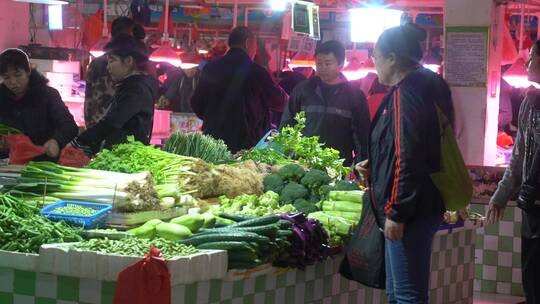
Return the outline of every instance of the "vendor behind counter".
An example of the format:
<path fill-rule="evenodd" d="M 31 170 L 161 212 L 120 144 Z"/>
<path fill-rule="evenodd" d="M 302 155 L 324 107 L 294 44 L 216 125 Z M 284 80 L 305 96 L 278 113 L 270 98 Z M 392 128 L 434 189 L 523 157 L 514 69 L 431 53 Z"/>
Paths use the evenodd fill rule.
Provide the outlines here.
<path fill-rule="evenodd" d="M 73 117 L 63 102 L 57 90 L 47 85 L 48 80 L 36 70 L 31 68 L 28 55 L 19 49 L 7 49 L 0 54 L 0 79 L 2 83 L 0 87 L 0 123 L 19 130 L 31 139 L 33 144 L 44 147 L 46 155 L 39 158 L 51 160 L 58 159 L 61 149 L 77 135 L 78 129 Z M 7 158 L 8 149 L 3 140 L 0 140 L 0 157 Z"/>
<path fill-rule="evenodd" d="M 159 81 L 143 73 L 148 61 L 148 54 L 141 44 L 128 34 L 121 34 L 106 45 L 105 49 L 108 57 L 107 69 L 116 85 L 115 93 L 110 107 L 103 118 L 83 132 L 70 143 L 74 147 L 82 150 L 89 156 L 97 153 L 104 148 L 110 149 L 114 145 L 126 142 L 128 137 L 132 135 L 135 140 L 149 145 L 152 129 L 154 110 L 154 101 L 157 97 L 159 88 Z"/>

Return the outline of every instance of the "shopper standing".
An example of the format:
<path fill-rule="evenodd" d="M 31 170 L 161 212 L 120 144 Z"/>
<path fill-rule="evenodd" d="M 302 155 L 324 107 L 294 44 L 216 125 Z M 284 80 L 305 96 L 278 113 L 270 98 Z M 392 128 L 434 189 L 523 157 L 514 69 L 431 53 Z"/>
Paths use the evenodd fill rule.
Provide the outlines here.
<path fill-rule="evenodd" d="M 319 136 L 320 142 L 339 151 L 341 158 L 345 159 L 345 164 L 349 165 L 353 164 L 353 151 L 355 163 L 367 158 L 368 153 L 367 146 L 370 121 L 367 103 L 365 96 L 360 89 L 350 84 L 341 72 L 345 58 L 345 49 L 339 41 L 328 41 L 317 47 L 315 54 L 317 71 L 315 76 L 297 85 L 293 90 L 281 121 L 281 128 L 294 123 L 294 116 L 299 112 L 303 111 L 306 115 L 306 126 L 303 132 L 304 136 Z"/>
<path fill-rule="evenodd" d="M 519 203 L 523 197 L 522 191 L 526 190 L 526 182 L 532 179 L 530 203 L 530 207 L 518 204 L 522 208 L 521 252 L 522 282 L 527 304 L 540 304 L 540 281 L 537 276 L 540 271 L 540 207 L 536 205 L 538 201 L 538 175 L 530 176 L 534 171 L 538 171 L 538 166 L 533 166 L 533 160 L 540 146 L 540 94 L 536 91 L 531 91 L 525 98 L 520 107 L 518 126 L 518 130 L 510 162 L 496 192 L 491 199 L 486 215 L 487 223 L 492 224 L 500 220 L 503 216 L 507 203 L 516 192 L 521 189 L 518 198 Z M 540 40 L 537 40 L 530 51 L 530 61 L 528 67 L 528 79 L 533 82 L 540 83 Z"/>
<path fill-rule="evenodd" d="M 408 304 L 428 304 L 428 295 L 432 244 L 434 236 L 443 219 L 445 207 L 440 194 L 430 177 L 432 173 L 440 171 L 440 133 L 436 105 L 453 121 L 453 109 L 449 87 L 440 76 L 421 66 L 422 52 L 421 42 L 426 39 L 426 31 L 411 24 L 387 29 L 379 38 L 375 46 L 373 57 L 380 83 L 392 88 L 381 104 L 372 123 L 370 137 L 369 164 L 363 163 L 363 170 L 369 170 L 369 183 L 377 209 L 377 215 L 384 224 L 386 276 L 386 291 L 389 303 Z"/>
<path fill-rule="evenodd" d="M 85 125 L 87 128 L 96 124 L 106 113 L 112 102 L 115 89 L 115 85 L 110 75 L 107 70 L 107 55 L 103 55 L 94 59 L 90 64 L 87 71 L 85 95 L 84 108 L 84 113 Z M 135 36 L 137 40 L 143 40 L 145 35 L 144 30 L 141 26 L 134 32 L 135 24 L 132 18 L 122 16 L 117 18 L 112 22 L 111 29 L 112 40 L 120 34 L 127 34 Z"/>
<path fill-rule="evenodd" d="M 261 66 L 252 61 L 257 51 L 257 43 L 255 35 L 246 27 L 241 26 L 234 29 L 229 36 L 228 43 L 230 48 L 226 55 L 205 65 L 194 93 L 191 100 L 192 108 L 198 117 L 203 120 L 203 132 L 224 141 L 233 153 L 253 147 L 271 127 L 271 111 L 282 112 L 287 100 L 287 94 L 274 83 L 269 73 Z"/>

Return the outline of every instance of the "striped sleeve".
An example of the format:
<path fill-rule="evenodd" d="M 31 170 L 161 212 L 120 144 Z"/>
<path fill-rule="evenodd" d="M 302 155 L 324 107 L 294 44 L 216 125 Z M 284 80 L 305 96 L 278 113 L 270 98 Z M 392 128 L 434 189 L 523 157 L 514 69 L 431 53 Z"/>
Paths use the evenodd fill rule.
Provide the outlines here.
<path fill-rule="evenodd" d="M 422 149 L 422 124 L 424 120 L 425 109 L 422 109 L 422 102 L 420 98 L 411 92 L 401 88 L 395 90 L 393 102 L 394 114 L 393 118 L 394 140 L 394 161 L 392 185 L 390 198 L 386 204 L 384 209 L 386 217 L 398 222 L 405 222 L 414 216 L 415 212 L 418 192 L 418 188 L 420 183 L 425 149 Z"/>

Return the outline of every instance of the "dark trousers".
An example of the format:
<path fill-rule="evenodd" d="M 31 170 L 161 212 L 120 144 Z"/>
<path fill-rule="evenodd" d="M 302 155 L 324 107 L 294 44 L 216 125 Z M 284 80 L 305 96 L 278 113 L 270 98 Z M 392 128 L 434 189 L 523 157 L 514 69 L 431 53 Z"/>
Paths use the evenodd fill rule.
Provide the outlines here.
<path fill-rule="evenodd" d="M 534 238 L 534 239 L 522 237 L 522 251 L 521 255 L 522 271 L 522 282 L 526 298 L 526 304 L 540 304 L 540 238 Z"/>
<path fill-rule="evenodd" d="M 386 292 L 389 304 L 428 304 L 428 299 L 432 244 L 434 236 L 442 221 L 442 216 L 434 216 L 428 218 L 418 219 L 405 225 L 404 235 L 402 239 L 398 241 L 391 241 L 387 239 L 385 243 L 386 283 Z"/>

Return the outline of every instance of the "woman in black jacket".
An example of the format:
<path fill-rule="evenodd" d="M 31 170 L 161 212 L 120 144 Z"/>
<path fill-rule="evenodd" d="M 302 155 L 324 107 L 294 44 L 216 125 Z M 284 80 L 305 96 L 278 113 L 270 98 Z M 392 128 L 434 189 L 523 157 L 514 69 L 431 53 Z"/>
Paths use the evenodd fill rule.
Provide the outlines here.
<path fill-rule="evenodd" d="M 428 292 L 430 273 L 430 262 L 433 237 L 442 221 L 445 207 L 440 194 L 430 178 L 431 174 L 440 171 L 440 132 L 438 123 L 437 106 L 453 121 L 453 109 L 449 87 L 440 76 L 420 66 L 422 55 L 421 43 L 426 37 L 426 31 L 410 24 L 386 30 L 379 38 L 374 50 L 373 58 L 381 84 L 392 87 L 376 113 L 371 127 L 369 157 L 369 182 L 378 216 L 384 224 L 386 273 L 386 292 L 390 303 L 410 303 L 419 304 L 428 303 Z"/>
<path fill-rule="evenodd" d="M 58 159 L 61 149 L 77 135 L 78 129 L 73 117 L 63 102 L 57 90 L 48 86 L 48 80 L 37 71 L 31 68 L 28 56 L 21 49 L 7 49 L 0 54 L 0 78 L 2 82 L 0 89 L 0 123 L 18 129 L 31 139 L 33 144 L 44 147 L 46 156 L 51 160 Z M 1 155 L 6 158 L 7 150 L 6 145 L 2 144 Z"/>
<path fill-rule="evenodd" d="M 155 79 L 142 73 L 148 61 L 148 57 L 145 50 L 139 42 L 129 35 L 122 34 L 112 40 L 105 48 L 108 58 L 108 64 L 107 68 L 113 80 L 116 84 L 116 88 L 112 103 L 105 115 L 99 122 L 86 130 L 70 143 L 75 147 L 81 149 L 89 155 L 95 154 L 103 148 L 110 148 L 114 145 L 126 142 L 128 136 L 133 136 L 135 140 L 139 141 L 145 144 L 149 144 L 152 130 L 154 110 L 154 100 L 156 99 L 160 83 Z"/>

